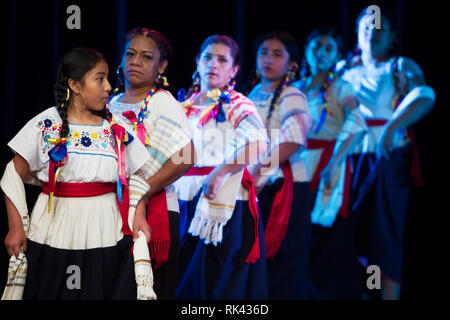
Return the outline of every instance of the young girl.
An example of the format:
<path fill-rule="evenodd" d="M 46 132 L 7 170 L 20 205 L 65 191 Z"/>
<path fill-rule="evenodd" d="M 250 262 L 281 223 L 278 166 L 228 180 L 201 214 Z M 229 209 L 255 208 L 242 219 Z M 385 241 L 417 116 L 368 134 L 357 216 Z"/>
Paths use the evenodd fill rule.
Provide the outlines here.
<path fill-rule="evenodd" d="M 336 161 L 336 157 L 332 157 L 337 138 L 345 122 L 355 118 L 362 122 L 362 116 L 358 109 L 358 101 L 351 85 L 342 79 L 334 69 L 342 52 L 341 38 L 331 28 L 312 31 L 308 36 L 305 43 L 305 57 L 300 75 L 300 80 L 293 84 L 307 95 L 309 113 L 314 119 L 314 125 L 308 136 L 308 149 L 303 152 L 301 156 L 305 163 L 310 184 L 310 200 L 313 226 L 311 254 L 311 262 L 312 298 L 333 299 L 342 299 L 359 298 L 360 294 L 359 285 L 359 266 L 355 256 L 354 242 L 349 234 L 354 235 L 350 228 L 351 222 L 347 221 L 348 211 L 347 198 L 342 200 L 345 187 L 345 173 L 349 173 L 349 167 L 342 168 Z M 321 203 L 323 192 L 329 192 L 332 202 Z M 321 177 L 328 179 L 322 182 L 322 187 L 316 202 L 317 194 Z M 349 182 L 347 178 L 347 187 Z"/>
<path fill-rule="evenodd" d="M 360 108 L 364 115 L 368 129 L 363 142 L 351 152 L 358 154 L 355 158 L 355 170 L 352 184 L 357 191 L 352 196 L 353 208 L 361 218 L 360 233 L 363 237 L 359 241 L 365 245 L 362 249 L 369 265 L 378 265 L 382 274 L 381 285 L 382 299 L 400 299 L 403 262 L 403 242 L 410 190 L 412 185 L 411 173 L 415 182 L 420 183 L 420 171 L 415 170 L 418 164 L 417 151 L 407 129 L 426 115 L 433 108 L 435 97 L 433 89 L 426 85 L 422 70 L 412 59 L 395 56 L 395 39 L 396 35 L 391 18 L 383 12 L 381 19 L 381 28 L 377 29 L 373 26 L 370 12 L 365 8 L 357 19 L 358 46 L 361 51 L 360 59 L 355 59 L 343 75 L 344 79 L 352 84 L 361 103 Z"/>
<path fill-rule="evenodd" d="M 175 183 L 180 200 L 181 222 L 181 238 L 180 257 L 181 269 L 177 295 L 178 299 L 267 299 L 265 252 L 264 249 L 263 234 L 253 182 L 250 173 L 244 168 L 250 161 L 254 161 L 266 148 L 266 133 L 254 105 L 243 95 L 233 90 L 235 77 L 241 60 L 240 50 L 236 42 L 228 36 L 220 35 L 212 35 L 204 41 L 197 57 L 196 81 L 189 91 L 188 99 L 183 103 L 194 133 L 194 143 L 197 158 L 196 166 Z"/>
<path fill-rule="evenodd" d="M 109 106 L 111 111 L 117 113 L 125 121 L 134 127 L 138 136 L 146 146 L 151 159 L 141 169 L 150 188 L 149 192 L 139 176 L 133 176 L 130 183 L 132 209 L 143 198 L 140 204 L 145 211 L 145 202 L 148 202 L 147 207 L 148 219 L 151 229 L 150 251 L 155 280 L 154 288 L 158 299 L 174 299 L 177 282 L 178 268 L 179 224 L 179 211 L 178 200 L 172 186 L 167 186 L 187 171 L 194 163 L 191 139 L 191 132 L 187 118 L 180 104 L 167 90 L 167 80 L 162 75 L 167 67 L 172 51 L 171 46 L 166 37 L 157 31 L 144 28 L 135 28 L 128 33 L 123 57 L 119 72 L 125 79 L 125 92 L 119 94 L 112 99 Z M 177 162 L 178 156 L 181 161 Z"/>
<path fill-rule="evenodd" d="M 8 144 L 15 154 L 14 158 L 7 166 L 1 185 L 6 195 L 9 230 L 5 242 L 8 253 L 24 263 L 17 271 L 23 278 L 17 277 L 17 283 L 7 283 L 12 287 L 25 285 L 22 299 L 137 299 L 135 275 L 133 271 L 132 236 L 125 236 L 121 228 L 133 228 L 139 230 L 147 228 L 145 218 L 137 215 L 129 226 L 126 220 L 122 221 L 119 206 L 126 197 L 120 184 L 126 185 L 126 177 L 137 171 L 148 159 L 145 148 L 105 108 L 111 88 L 108 79 L 108 65 L 101 54 L 91 49 L 76 48 L 69 51 L 63 58 L 58 71 L 55 89 L 56 106 L 42 112 L 28 122 Z M 28 219 L 23 181 L 34 178 L 43 188 L 33 209 L 30 222 Z M 28 261 L 28 273 L 23 274 Z M 116 201 L 116 190 L 121 203 Z"/>
<path fill-rule="evenodd" d="M 307 97 L 291 84 L 299 56 L 299 50 L 295 40 L 289 33 L 276 31 L 260 36 L 255 44 L 256 54 L 256 70 L 260 77 L 260 82 L 251 90 L 249 97 L 255 104 L 261 117 L 269 131 L 279 130 L 279 137 L 270 133 L 271 143 L 269 154 L 251 169 L 258 189 L 262 190 L 258 197 L 265 227 L 265 239 L 268 269 L 268 289 L 270 299 L 307 299 L 309 286 L 309 256 L 311 229 L 308 201 L 309 186 L 306 177 L 305 167 L 300 155 L 306 144 L 306 135 L 311 122 L 308 114 Z M 264 162 L 272 167 L 271 171 L 264 173 Z"/>

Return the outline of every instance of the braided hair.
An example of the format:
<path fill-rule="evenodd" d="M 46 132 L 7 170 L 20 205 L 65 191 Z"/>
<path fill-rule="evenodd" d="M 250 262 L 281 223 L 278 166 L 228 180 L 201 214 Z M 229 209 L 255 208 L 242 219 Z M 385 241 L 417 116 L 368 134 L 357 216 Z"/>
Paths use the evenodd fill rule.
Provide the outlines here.
<path fill-rule="evenodd" d="M 286 49 L 289 54 L 289 58 L 290 62 L 298 62 L 300 57 L 300 53 L 298 45 L 294 37 L 287 32 L 277 30 L 272 32 L 263 34 L 257 38 L 253 46 L 253 51 L 255 58 L 258 51 L 263 42 L 270 39 L 274 39 L 278 40 L 283 43 Z M 296 78 L 298 71 L 295 66 L 293 70 L 289 70 L 284 81 L 281 81 L 275 91 L 269 107 L 267 121 L 271 118 L 275 105 L 285 86 L 290 85 Z M 246 94 L 247 96 L 260 80 L 258 76 L 257 69 L 255 65 L 254 67 L 247 84 Z"/>
<path fill-rule="evenodd" d="M 208 37 L 202 44 L 199 51 L 196 56 L 195 61 L 197 61 L 202 53 L 209 45 L 214 44 L 222 44 L 230 48 L 232 59 L 233 57 L 233 66 L 238 66 L 240 67 L 242 59 L 241 51 L 239 46 L 236 41 L 232 38 L 228 36 L 224 35 L 217 35 L 217 34 Z M 187 93 L 182 98 L 182 100 L 186 100 L 194 94 L 200 90 L 200 78 L 197 71 L 192 76 L 193 81 Z"/>
<path fill-rule="evenodd" d="M 69 124 L 67 118 L 69 105 L 73 100 L 70 88 L 68 82 L 69 79 L 79 82 L 83 82 L 83 77 L 101 61 L 106 61 L 103 55 L 94 49 L 79 47 L 70 50 L 65 54 L 59 65 L 56 78 L 56 82 L 54 86 L 54 93 L 56 106 L 62 120 L 62 128 L 60 134 L 60 139 L 69 136 Z M 96 114 L 107 120 L 108 118 L 108 113 L 107 109 L 102 111 L 92 111 Z"/>
<path fill-rule="evenodd" d="M 173 50 L 171 45 L 169 41 L 166 36 L 155 30 L 144 28 L 139 27 L 131 30 L 126 34 L 126 44 L 130 43 L 136 36 L 143 36 L 147 38 L 152 39 L 156 44 L 158 48 L 160 55 L 160 62 L 164 62 L 165 60 L 170 61 L 173 54 Z M 168 83 L 164 81 L 163 77 L 158 77 L 155 82 L 156 90 L 163 89 L 168 89 Z M 124 84 L 121 80 L 118 86 L 114 91 L 115 96 L 119 93 L 124 91 Z M 120 71 L 121 67 L 119 65 L 118 74 L 118 78 L 120 78 Z"/>

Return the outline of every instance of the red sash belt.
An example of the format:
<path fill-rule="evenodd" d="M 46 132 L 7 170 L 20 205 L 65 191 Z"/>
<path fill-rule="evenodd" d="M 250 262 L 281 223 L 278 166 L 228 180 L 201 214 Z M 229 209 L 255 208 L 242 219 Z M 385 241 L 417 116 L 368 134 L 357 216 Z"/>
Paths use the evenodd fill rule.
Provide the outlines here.
<path fill-rule="evenodd" d="M 292 208 L 293 196 L 293 178 L 292 169 L 289 161 L 285 161 L 280 167 L 283 173 L 283 185 L 277 192 L 275 195 L 270 213 L 265 230 L 265 235 L 266 255 L 267 259 L 273 259 L 278 251 L 285 236 Z"/>
<path fill-rule="evenodd" d="M 420 161 L 419 151 L 418 147 L 413 130 L 409 127 L 406 132 L 407 137 L 409 138 L 412 144 L 412 160 L 410 170 L 410 174 L 413 179 L 415 187 L 424 187 L 424 181 Z M 369 127 L 382 126 L 387 123 L 387 119 L 366 119 L 366 123 Z"/>
<path fill-rule="evenodd" d="M 55 191 L 54 196 L 59 197 L 90 197 L 97 196 L 116 191 L 116 183 L 71 183 L 57 182 Z M 49 184 L 45 183 L 42 187 L 42 193 L 49 195 Z"/>
<path fill-rule="evenodd" d="M 128 225 L 128 219 L 129 199 L 128 186 L 123 186 L 123 203 L 120 202 L 117 197 L 117 187 L 116 183 L 72 183 L 56 182 L 54 196 L 59 197 L 91 197 L 106 194 L 112 192 L 116 193 L 116 199 L 122 219 L 122 230 L 125 235 L 133 235 Z M 42 188 L 42 193 L 49 195 L 49 184 L 45 183 Z"/>
<path fill-rule="evenodd" d="M 163 190 L 156 195 L 152 196 L 148 204 L 147 213 L 147 219 L 152 231 L 150 245 L 150 251 L 154 269 L 159 268 L 163 263 L 168 261 L 168 256 L 170 245 L 170 235 L 166 197 L 165 190 Z M 71 183 L 57 182 L 54 196 L 59 197 L 90 197 L 102 195 L 111 192 L 117 192 L 116 183 Z M 116 197 L 122 219 L 123 231 L 124 235 L 133 235 L 128 225 L 128 221 L 129 199 L 128 188 L 124 188 L 123 197 L 123 201 L 121 204 Z M 42 188 L 44 194 L 49 194 L 49 184 L 45 183 Z"/>
<path fill-rule="evenodd" d="M 128 215 L 129 201 L 128 186 L 123 186 L 123 203 L 120 202 L 117 197 L 117 187 L 116 183 L 72 183 L 56 182 L 54 196 L 59 197 L 91 197 L 106 194 L 112 192 L 116 193 L 116 199 L 123 223 L 122 230 L 125 235 L 132 235 L 132 233 L 128 226 Z M 42 188 L 42 193 L 49 195 L 50 191 L 49 183 L 45 183 Z"/>
<path fill-rule="evenodd" d="M 258 207 L 256 199 L 256 192 L 254 186 L 254 182 L 252 177 L 247 168 L 245 167 L 241 183 L 243 187 L 247 189 L 249 193 L 249 208 L 252 215 L 254 222 L 254 226 L 255 238 L 250 252 L 246 259 L 246 263 L 255 263 L 260 257 L 259 232 L 259 220 Z M 208 175 L 215 167 L 197 167 L 193 166 L 184 176 L 199 176 Z"/>
<path fill-rule="evenodd" d="M 310 183 L 310 189 L 313 193 L 318 188 L 320 181 L 320 175 L 322 171 L 328 163 L 332 156 L 336 140 L 328 141 L 329 140 L 308 139 L 308 149 L 313 150 L 324 149 L 321 155 L 316 169 L 313 175 L 312 179 Z"/>

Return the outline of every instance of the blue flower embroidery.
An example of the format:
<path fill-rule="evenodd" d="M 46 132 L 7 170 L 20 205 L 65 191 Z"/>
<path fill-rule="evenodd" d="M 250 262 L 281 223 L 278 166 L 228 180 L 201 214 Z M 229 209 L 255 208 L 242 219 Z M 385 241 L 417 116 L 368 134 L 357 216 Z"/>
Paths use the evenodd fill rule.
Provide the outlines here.
<path fill-rule="evenodd" d="M 81 138 L 81 144 L 85 147 L 89 147 L 92 143 L 91 139 L 89 137 L 85 136 Z"/>
<path fill-rule="evenodd" d="M 44 122 L 45 127 L 47 128 L 51 127 L 53 122 L 49 119 L 45 119 Z"/>

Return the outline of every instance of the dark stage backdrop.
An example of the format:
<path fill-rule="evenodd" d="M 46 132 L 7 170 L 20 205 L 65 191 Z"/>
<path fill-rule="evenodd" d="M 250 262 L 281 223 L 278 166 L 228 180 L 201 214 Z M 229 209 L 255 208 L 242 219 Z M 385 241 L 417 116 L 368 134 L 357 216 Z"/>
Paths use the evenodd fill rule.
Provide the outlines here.
<path fill-rule="evenodd" d="M 52 0 L 34 1 L 10 1 L 1 3 L 0 22 L 3 33 L 1 49 L 2 61 L 1 65 L 0 146 L 0 167 L 1 173 L 13 155 L 6 144 L 29 119 L 54 103 L 52 89 L 59 60 L 66 51 L 75 46 L 93 47 L 105 53 L 110 66 L 110 83 L 116 84 L 115 71 L 121 58 L 124 36 L 127 30 L 139 26 L 153 28 L 165 34 L 171 42 L 175 53 L 168 70 L 168 76 L 172 92 L 175 96 L 179 88 L 188 88 L 195 67 L 194 58 L 202 41 L 211 34 L 222 33 L 234 37 L 242 48 L 244 59 L 238 83 L 242 85 L 254 63 L 252 44 L 258 34 L 276 29 L 287 30 L 295 36 L 301 48 L 307 35 L 313 28 L 323 25 L 333 26 L 343 35 L 344 43 L 347 50 L 354 48 L 356 40 L 355 21 L 357 14 L 367 5 L 376 4 L 384 11 L 391 11 L 396 19 L 396 25 L 399 35 L 401 54 L 414 59 L 424 70 L 427 82 L 435 89 L 437 96 L 436 105 L 432 113 L 414 127 L 418 140 L 425 177 L 426 188 L 414 192 L 411 213 L 408 217 L 405 265 L 404 298 L 428 298 L 448 296 L 445 281 L 448 277 L 442 259 L 447 253 L 447 224 L 443 223 L 449 213 L 444 202 L 439 183 L 448 181 L 445 177 L 444 152 L 447 145 L 443 139 L 446 135 L 444 120 L 448 99 L 444 79 L 448 79 L 448 21 L 450 17 L 444 6 L 444 1 L 433 0 L 416 2 L 403 0 L 383 1 L 329 0 L 307 1 L 235 1 L 135 1 L 115 0 L 109 1 Z M 81 30 L 69 30 L 65 25 L 70 14 L 66 13 L 67 8 L 75 3 L 81 10 Z M 0 247 L 0 289 L 5 284 L 8 257 L 2 243 Z M 7 232 L 7 222 L 3 199 L 0 205 L 0 237 L 3 241 Z M 39 190 L 27 186 L 30 212 Z"/>

